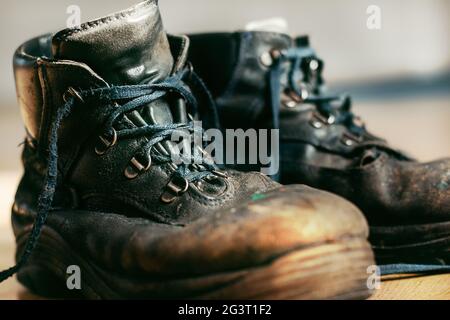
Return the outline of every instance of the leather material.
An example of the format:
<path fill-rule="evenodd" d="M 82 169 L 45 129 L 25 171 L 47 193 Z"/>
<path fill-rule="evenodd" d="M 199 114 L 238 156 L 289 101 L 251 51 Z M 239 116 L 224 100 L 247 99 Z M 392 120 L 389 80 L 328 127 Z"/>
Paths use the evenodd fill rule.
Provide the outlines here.
<path fill-rule="evenodd" d="M 212 89 L 212 93 L 217 97 L 216 101 L 221 121 L 225 128 L 250 128 L 262 125 L 268 113 L 266 106 L 267 90 L 267 68 L 260 62 L 260 56 L 272 48 L 285 49 L 291 45 L 291 40 L 287 35 L 267 32 L 245 32 L 232 34 L 226 33 L 189 35 L 192 44 L 188 58 L 194 64 L 194 68 Z M 215 74 L 228 74 L 227 79 L 222 79 Z M 222 50 L 227 47 L 232 47 L 234 50 Z"/>
<path fill-rule="evenodd" d="M 450 220 L 450 163 L 448 158 L 426 163 L 419 163 L 404 153 L 389 146 L 385 140 L 375 136 L 366 130 L 356 139 L 346 124 L 337 123 L 329 124 L 322 122 L 317 129 L 313 124 L 319 112 L 314 104 L 298 103 L 293 107 L 289 107 L 280 101 L 280 121 L 281 183 L 303 183 L 341 195 L 355 203 L 363 211 L 371 226 L 395 226 L 444 222 Z M 306 36 L 290 40 L 286 35 L 261 32 L 239 32 L 234 33 L 190 35 L 192 52 L 189 58 L 200 75 L 207 80 L 208 85 L 215 88 L 215 98 L 221 113 L 221 124 L 223 128 L 271 128 L 272 118 L 270 112 L 269 84 L 268 80 L 270 69 L 262 63 L 262 54 L 292 46 L 309 47 L 309 40 Z M 232 46 L 246 49 L 238 50 L 239 54 L 232 55 L 233 62 L 221 67 L 232 69 L 225 72 L 231 75 L 229 81 L 217 82 L 210 70 L 220 69 L 221 61 L 229 59 L 221 57 L 230 52 L 226 50 L 217 53 L 216 48 L 230 46 L 230 38 L 234 42 Z M 306 83 L 307 88 L 313 93 L 321 83 Z M 283 87 L 286 82 L 285 72 L 280 80 Z"/>
<path fill-rule="evenodd" d="M 354 236 L 366 241 L 367 227 L 364 219 L 353 205 L 335 196 L 309 188 L 296 186 L 285 188 L 260 173 L 245 173 L 229 170 L 189 183 L 186 192 L 178 195 L 173 202 L 165 203 L 160 198 L 174 172 L 170 164 L 152 164 L 148 170 L 130 180 L 123 174 L 131 160 L 148 140 L 146 136 L 122 138 L 103 154 L 95 153 L 95 147 L 105 130 L 104 123 L 117 106 L 88 99 L 76 103 L 71 111 L 62 121 L 58 133 L 58 181 L 47 228 L 64 240 L 70 249 L 105 270 L 124 271 L 124 279 L 138 273 L 156 277 L 217 272 L 254 265 L 300 246 Z M 13 211 L 14 230 L 19 244 L 23 242 L 35 218 L 39 195 L 47 169 L 49 131 L 58 109 L 64 105 L 64 96 L 70 87 L 79 91 L 119 84 L 129 84 L 162 80 L 185 67 L 189 43 L 186 37 L 170 36 L 168 40 L 163 31 L 155 1 L 146 1 L 138 6 L 96 21 L 83 24 L 79 29 L 65 30 L 52 37 L 47 35 L 29 41 L 17 51 L 14 59 L 18 94 L 27 130 L 32 132 L 33 142 L 28 141 L 24 148 L 23 159 L 25 172 L 17 191 Z M 147 123 L 163 123 L 186 120 L 188 110 L 178 107 L 178 114 L 172 113 L 173 100 L 163 97 L 145 106 L 138 112 L 127 113 L 114 124 L 117 130 L 136 128 Z M 330 222 L 340 220 L 340 227 Z M 133 72 L 142 68 L 142 73 Z"/>
<path fill-rule="evenodd" d="M 39 77 L 39 67 L 40 59 L 36 59 L 36 52 L 45 54 L 44 47 L 50 48 L 46 44 L 49 38 L 49 34 L 47 36 L 36 38 L 29 42 L 20 46 L 15 52 L 13 64 L 14 70 L 17 98 L 21 113 L 28 135 L 35 140 L 39 140 L 40 136 L 43 107 L 43 101 L 41 83 Z"/>
<path fill-rule="evenodd" d="M 71 28 L 63 30 L 55 34 L 52 39 L 52 49 L 53 57 L 60 60 L 66 59 L 85 63 L 95 70 L 97 74 L 111 84 L 122 84 L 126 83 L 133 84 L 154 82 L 166 78 L 173 70 L 173 61 L 167 37 L 164 30 L 156 0 L 143 2 L 135 6 L 112 15 L 82 24 L 79 28 Z"/>
<path fill-rule="evenodd" d="M 278 186 L 260 173 L 246 174 L 230 172 L 229 179 L 218 178 L 213 182 L 203 182 L 201 189 L 193 185 L 182 199 L 166 206 L 155 212 L 154 208 L 162 205 L 159 198 L 172 173 L 167 166 L 154 166 L 144 175 L 132 180 L 124 178 L 124 171 L 130 161 L 146 141 L 145 137 L 129 140 L 119 140 L 112 149 L 100 157 L 93 151 L 98 143 L 98 137 L 103 131 L 102 125 L 106 118 L 112 111 L 115 106 L 85 103 L 78 106 L 62 123 L 59 136 L 59 169 L 63 177 L 63 183 L 76 192 L 76 196 L 81 208 L 93 210 L 106 210 L 126 214 L 133 210 L 133 215 L 147 216 L 160 221 L 182 223 L 198 217 L 210 210 L 228 206 L 247 198 L 256 191 L 263 191 Z M 69 86 L 83 88 L 103 86 L 108 84 L 89 67 L 83 63 L 73 61 L 40 59 L 39 66 L 40 78 L 44 79 L 41 84 L 45 99 L 43 105 L 43 114 L 47 121 L 51 120 L 56 107 L 64 104 L 63 96 Z M 136 125 L 125 116 L 118 126 L 132 129 Z M 223 188 L 207 187 L 211 185 L 222 184 Z M 172 41 L 184 39 L 172 37 Z M 157 189 L 147 187 L 154 184 Z M 37 152 L 43 149 L 39 144 Z M 167 106 L 160 102 L 157 106 Z"/>
<path fill-rule="evenodd" d="M 54 58 L 61 60 L 71 60 L 87 64 L 110 85 L 134 84 L 159 82 L 178 70 L 179 67 L 184 65 L 183 56 L 183 49 L 188 46 L 188 39 L 183 39 L 183 44 L 179 49 L 180 56 L 175 67 L 170 47 L 163 25 L 156 0 L 143 2 L 123 11 L 86 23 L 75 29 L 69 28 L 56 33 L 52 39 L 52 50 Z M 168 104 L 160 100 L 147 105 L 140 113 L 132 111 L 127 118 L 137 126 L 149 124 L 164 124 L 173 123 L 172 113 Z M 170 142 L 165 142 L 165 148 L 168 153 L 172 145 Z"/>
<path fill-rule="evenodd" d="M 48 225 L 60 232 L 77 253 L 96 262 L 100 267 L 130 276 L 143 275 L 147 277 L 194 276 L 239 269 L 265 263 L 277 256 L 296 249 L 326 242 L 332 242 L 347 238 L 366 238 L 368 233 L 367 223 L 356 207 L 336 196 L 305 186 L 290 186 L 269 191 L 254 200 L 247 198 L 235 203 L 232 208 L 217 204 L 217 208 L 210 208 L 189 223 L 182 223 L 182 219 L 174 223 L 159 223 L 156 218 L 132 216 L 131 210 L 126 214 L 111 213 L 106 209 L 100 211 L 72 209 L 67 205 L 63 211 L 57 207 L 49 219 Z M 22 181 L 16 198 L 13 219 L 14 233 L 19 240 L 33 221 L 34 209 L 29 198 L 31 194 L 29 179 L 33 178 L 28 172 Z M 249 178 L 248 183 L 255 183 Z M 73 215 L 78 215 L 75 221 Z"/>

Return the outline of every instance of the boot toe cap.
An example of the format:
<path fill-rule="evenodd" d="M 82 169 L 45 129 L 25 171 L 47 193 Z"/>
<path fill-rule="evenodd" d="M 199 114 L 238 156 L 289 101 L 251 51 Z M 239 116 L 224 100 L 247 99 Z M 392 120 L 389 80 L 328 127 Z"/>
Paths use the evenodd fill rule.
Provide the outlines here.
<path fill-rule="evenodd" d="M 127 252 L 139 258 L 135 261 L 146 272 L 161 272 L 169 274 L 183 273 L 200 274 L 239 269 L 264 263 L 278 256 L 303 247 L 324 243 L 332 243 L 347 237 L 367 238 L 368 228 L 365 220 L 359 210 L 349 202 L 337 196 L 302 185 L 281 186 L 280 188 L 252 196 L 252 201 L 239 207 L 219 212 L 203 218 L 185 227 L 172 230 L 162 237 L 154 237 L 144 229 L 137 232 L 129 244 L 132 249 Z"/>

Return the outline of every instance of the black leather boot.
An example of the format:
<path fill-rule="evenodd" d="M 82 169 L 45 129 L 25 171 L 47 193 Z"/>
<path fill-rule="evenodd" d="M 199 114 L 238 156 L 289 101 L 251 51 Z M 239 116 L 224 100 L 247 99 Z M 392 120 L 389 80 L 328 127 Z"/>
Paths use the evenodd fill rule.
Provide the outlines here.
<path fill-rule="evenodd" d="M 200 163 L 175 163 L 172 156 L 176 151 L 170 135 L 177 130 L 194 131 L 188 112 L 205 112 L 204 117 L 214 120 L 214 105 L 205 87 L 185 62 L 189 43 L 186 37 L 167 37 L 163 29 L 156 1 L 146 1 L 125 11 L 69 29 L 27 41 L 16 51 L 14 58 L 17 92 L 27 134 L 23 155 L 24 175 L 18 188 L 12 213 L 12 220 L 17 243 L 17 265 L 1 273 L 2 280 L 17 272 L 19 281 L 38 294 L 60 296 L 75 293 L 90 298 L 361 298 L 369 296 L 366 268 L 373 263 L 372 251 L 366 239 L 368 231 L 365 220 L 357 208 L 345 200 L 331 194 L 304 186 L 283 187 L 259 173 L 241 173 L 229 170 L 219 170 L 206 153 Z M 70 291 L 66 286 L 67 268 L 73 264 L 81 268 L 81 290 Z"/>
<path fill-rule="evenodd" d="M 450 159 L 444 159 L 426 163 L 419 163 L 402 152 L 391 147 L 384 140 L 369 133 L 360 119 L 351 112 L 351 98 L 331 95 L 326 92 L 321 74 L 324 65 L 311 48 L 307 37 L 292 39 L 284 34 L 265 32 L 239 32 L 235 33 L 201 34 L 191 36 L 190 58 L 195 69 L 211 89 L 218 107 L 221 123 L 224 128 L 280 128 L 280 180 L 282 184 L 302 183 L 338 194 L 352 201 L 362 210 L 368 220 L 370 228 L 370 239 L 378 261 L 384 263 L 430 263 L 445 264 L 450 262 Z"/>

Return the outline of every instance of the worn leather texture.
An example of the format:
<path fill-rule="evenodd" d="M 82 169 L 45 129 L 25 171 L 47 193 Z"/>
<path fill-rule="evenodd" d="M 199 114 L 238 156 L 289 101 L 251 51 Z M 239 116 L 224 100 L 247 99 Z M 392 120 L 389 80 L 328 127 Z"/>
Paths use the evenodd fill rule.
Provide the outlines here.
<path fill-rule="evenodd" d="M 314 104 L 298 103 L 293 107 L 288 107 L 280 101 L 280 118 L 281 184 L 303 183 L 338 194 L 352 201 L 362 210 L 372 226 L 396 226 L 444 222 L 450 220 L 450 159 L 442 159 L 427 163 L 419 163 L 404 153 L 389 146 L 385 140 L 375 136 L 366 130 L 356 138 L 345 123 L 328 124 L 322 120 L 318 129 L 312 124 L 320 113 Z M 198 34 L 190 35 L 191 43 L 191 53 L 189 57 L 198 73 L 206 80 L 207 84 L 215 89 L 214 94 L 221 116 L 221 124 L 223 128 L 271 128 L 269 73 L 271 66 L 264 65 L 261 58 L 264 53 L 296 46 L 309 47 L 309 41 L 306 36 L 291 40 L 287 35 L 265 32 L 237 32 L 233 33 Z M 214 77 L 214 72 L 223 68 L 232 69 L 225 72 L 229 75 L 226 81 Z M 316 83 L 305 83 L 312 94 L 316 89 Z M 283 73 L 281 81 L 283 90 L 287 74 Z M 343 111 L 337 111 L 336 117 L 350 106 L 345 106 Z M 234 50 L 223 50 L 224 46 Z M 305 75 L 309 70 L 303 70 Z M 230 61 L 225 64 L 221 61 Z"/>
<path fill-rule="evenodd" d="M 157 81 L 166 78 L 173 70 L 173 60 L 156 1 L 146 1 L 128 9 L 109 16 L 85 23 L 79 28 L 71 28 L 60 31 L 52 37 L 52 53 L 54 58 L 62 60 L 67 59 L 85 63 L 110 84 L 136 83 Z"/>
<path fill-rule="evenodd" d="M 144 175 L 132 180 L 125 178 L 123 173 L 132 157 L 146 141 L 145 137 L 131 140 L 119 140 L 112 150 L 101 156 L 97 155 L 94 150 L 102 130 L 103 123 L 114 107 L 110 105 L 91 105 L 87 103 L 79 105 L 64 121 L 60 130 L 59 141 L 59 154 L 60 158 L 59 169 L 63 177 L 62 184 L 68 185 L 75 192 L 77 201 L 86 209 L 107 211 L 128 214 L 131 210 L 134 215 L 149 216 L 160 221 L 183 223 L 216 209 L 225 207 L 246 199 L 256 191 L 265 191 L 278 185 L 259 173 L 245 174 L 231 171 L 228 179 L 218 177 L 214 181 L 192 186 L 183 198 L 170 204 L 162 206 L 159 199 L 163 188 L 169 180 L 170 172 L 166 166 L 154 166 Z M 45 96 L 43 113 L 46 120 L 50 122 L 57 107 L 64 104 L 63 95 L 69 86 L 80 88 L 86 88 L 104 85 L 108 83 L 85 64 L 73 61 L 40 59 L 39 70 L 40 78 L 44 79 L 40 85 Z M 118 126 L 134 127 L 134 123 L 125 117 Z M 41 159 L 45 153 L 39 142 L 36 149 L 32 149 Z M 166 104 L 156 102 L 157 107 L 165 108 Z M 162 207 L 156 211 L 155 207 Z M 152 189 L 151 185 L 158 186 Z M 39 174 L 44 175 L 43 170 Z"/>
<path fill-rule="evenodd" d="M 248 267 L 274 258 L 298 247 L 355 237 L 366 243 L 367 225 L 359 210 L 347 201 L 336 196 L 304 186 L 284 187 L 258 172 L 245 173 L 229 170 L 189 183 L 187 190 L 170 203 L 163 203 L 160 198 L 174 171 L 169 164 L 155 164 L 132 180 L 123 175 L 131 160 L 149 139 L 145 136 L 120 139 L 103 154 L 96 153 L 95 148 L 105 129 L 103 124 L 117 105 L 87 100 L 78 101 L 72 111 L 62 121 L 58 133 L 58 179 L 53 207 L 44 231 L 44 239 L 54 239 L 54 252 L 66 251 L 68 255 L 78 255 L 103 269 L 122 273 L 111 277 L 117 280 L 142 275 L 159 280 L 169 276 L 191 276 Z M 49 130 L 70 86 L 78 91 L 114 85 L 129 85 L 161 81 L 185 67 L 189 43 L 187 37 L 165 36 L 155 1 L 147 1 L 128 10 L 83 25 L 79 28 L 31 39 L 17 50 L 14 59 L 17 89 L 25 125 L 29 134 L 23 153 L 24 175 L 18 188 L 13 209 L 13 225 L 19 246 L 17 257 L 21 255 L 22 245 L 35 218 L 48 160 Z M 135 128 L 147 124 L 165 124 L 186 119 L 188 110 L 180 109 L 175 114 L 172 99 L 162 98 L 141 107 L 140 112 L 127 113 L 114 124 L 117 130 Z M 36 271 L 30 270 L 18 275 L 25 281 Z M 51 267 L 58 266 L 63 257 L 53 256 Z M 130 286 L 128 282 L 116 289 L 126 293 Z M 68 244 L 70 250 L 58 249 Z M 47 251 L 44 243 L 38 250 Z M 168 288 L 166 294 L 177 295 Z M 41 263 L 35 255 L 36 267 Z"/>

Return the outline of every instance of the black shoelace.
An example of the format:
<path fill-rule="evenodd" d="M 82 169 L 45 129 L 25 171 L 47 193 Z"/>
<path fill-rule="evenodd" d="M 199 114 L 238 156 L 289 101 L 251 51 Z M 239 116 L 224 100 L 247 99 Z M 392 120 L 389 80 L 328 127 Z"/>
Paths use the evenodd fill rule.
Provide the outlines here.
<path fill-rule="evenodd" d="M 281 80 L 282 76 L 285 71 L 285 63 L 289 61 L 289 69 L 287 74 L 287 90 L 293 91 L 299 98 L 304 96 L 303 88 L 300 86 L 309 75 L 302 72 L 302 66 L 304 62 L 313 59 L 317 64 L 317 68 L 323 62 L 315 56 L 315 52 L 310 47 L 292 47 L 286 50 L 276 51 L 272 55 L 274 59 L 271 68 L 269 78 L 272 119 L 274 128 L 279 128 L 279 120 L 280 104 L 282 88 Z M 300 103 L 309 103 L 315 105 L 319 112 L 327 118 L 332 120 L 334 124 L 342 124 L 348 128 L 354 135 L 362 135 L 365 131 L 365 126 L 354 123 L 360 118 L 355 116 L 351 110 L 351 100 L 349 96 L 345 95 L 328 95 L 312 83 L 313 87 L 308 92 L 307 97 L 301 99 Z M 315 76 L 320 78 L 320 73 Z"/>

